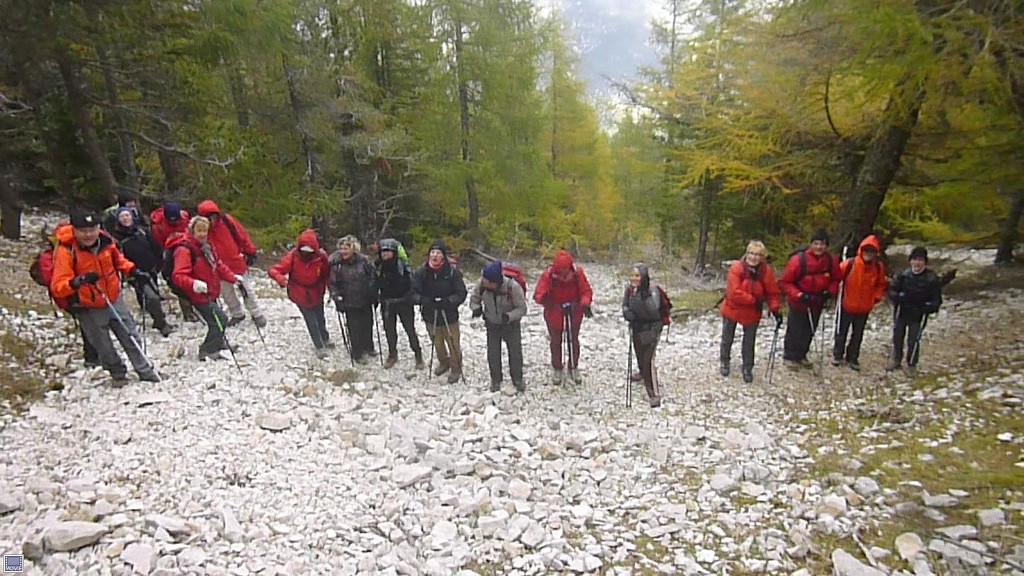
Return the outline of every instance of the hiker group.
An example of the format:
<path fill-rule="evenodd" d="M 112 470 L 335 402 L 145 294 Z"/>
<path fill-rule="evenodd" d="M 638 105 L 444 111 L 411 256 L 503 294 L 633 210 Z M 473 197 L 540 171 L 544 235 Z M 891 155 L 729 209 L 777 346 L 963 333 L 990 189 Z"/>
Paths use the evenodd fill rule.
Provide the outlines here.
<path fill-rule="evenodd" d="M 829 234 L 820 229 L 813 234 L 809 247 L 795 251 L 789 257 L 777 282 L 771 265 L 765 261 L 766 251 L 764 244 L 758 241 L 750 242 L 742 259 L 732 264 L 728 273 L 725 295 L 720 308 L 723 326 L 719 359 L 721 376 L 728 377 L 731 371 L 731 350 L 737 325 L 743 327 L 741 372 L 744 383 L 753 381 L 754 351 L 757 327 L 766 307 L 775 319 L 775 329 L 769 355 L 769 384 L 773 368 L 779 331 L 782 326 L 781 299 L 785 296 L 788 310 L 783 348 L 783 362 L 789 369 L 813 368 L 816 364 L 808 357 L 820 326 L 819 371 L 825 352 L 825 333 L 823 313 L 830 301 L 837 299 L 836 305 L 831 364 L 859 371 L 862 340 L 869 315 L 877 304 L 888 296 L 894 307 L 892 352 L 884 370 L 889 372 L 899 369 L 905 359 L 908 373 L 915 373 L 919 358 L 921 337 L 929 315 L 937 312 L 942 302 L 941 281 L 928 267 L 928 253 L 924 247 L 915 247 L 909 254 L 909 266 L 890 283 L 880 257 L 881 246 L 877 237 L 869 235 L 860 242 L 855 256 L 838 259 L 829 252 Z"/>
<path fill-rule="evenodd" d="M 262 341 L 267 321 L 256 295 L 250 271 L 258 251 L 244 226 L 210 199 L 198 203 L 194 217 L 177 202 L 166 201 L 147 217 L 139 212 L 136 198 L 124 195 L 101 215 L 77 211 L 54 231 L 50 248 L 39 255 L 31 270 L 34 280 L 48 287 L 53 303 L 74 317 L 83 338 L 85 363 L 106 368 L 118 388 L 127 383 L 127 370 L 109 334 L 114 333 L 141 381 L 158 381 L 160 376 L 146 355 L 145 314 L 151 316 L 153 328 L 166 338 L 174 331 L 164 310 L 158 283 L 161 277 L 177 298 L 185 321 L 203 321 L 208 331 L 198 348 L 199 361 L 235 358 L 225 330 L 250 318 Z M 468 298 L 472 318 L 484 318 L 491 392 L 500 390 L 504 380 L 502 345 L 507 349 L 509 378 L 516 391 L 525 391 L 521 322 L 527 313 L 527 281 L 516 266 L 495 261 L 484 267 L 479 281 L 468 291 L 460 268 L 442 241 L 432 242 L 424 262 L 414 269 L 402 244 L 392 238 L 380 239 L 364 256 L 359 238 L 345 235 L 329 255 L 310 228 L 266 273 L 299 309 L 318 357 L 327 358 L 334 347 L 325 313 L 325 295 L 333 303 L 343 343 L 353 366 L 367 364 L 383 350 L 380 333 L 384 331 L 388 355 L 379 359 L 385 370 L 398 363 L 398 323 L 403 327 L 417 369 L 427 368 L 452 384 L 465 381 L 458 309 Z M 782 294 L 789 305 L 782 359 L 792 370 L 813 365 L 808 356 L 828 301 L 838 299 L 832 362 L 859 370 L 861 342 L 869 313 L 888 293 L 895 306 L 893 350 L 887 370 L 899 369 L 905 356 L 910 371 L 918 364 L 920 338 L 928 317 L 941 306 L 941 282 L 927 267 L 927 251 L 917 247 L 910 253 L 910 266 L 889 285 L 875 236 L 863 239 L 854 258 L 835 259 L 829 252 L 829 234 L 819 229 L 808 248 L 791 253 L 777 282 L 762 242 L 750 241 L 743 258 L 730 266 L 722 305 L 721 375 L 730 375 L 732 346 L 737 326 L 742 326 L 742 380 L 752 383 L 756 330 L 766 306 L 776 321 L 769 362 L 769 384 L 780 327 Z M 585 273 L 566 250 L 560 250 L 540 277 L 531 297 L 541 306 L 548 335 L 552 383 L 581 382 L 579 334 L 584 318 L 592 318 L 593 292 Z M 631 382 L 642 381 L 652 408 L 662 404 L 654 358 L 664 327 L 670 325 L 671 302 L 665 289 L 652 282 L 648 266 L 634 263 L 621 300 L 621 314 L 629 328 L 626 398 L 631 403 Z M 142 338 L 122 297 L 122 279 L 132 286 L 142 311 Z M 415 325 L 416 305 L 431 342 L 428 364 Z"/>

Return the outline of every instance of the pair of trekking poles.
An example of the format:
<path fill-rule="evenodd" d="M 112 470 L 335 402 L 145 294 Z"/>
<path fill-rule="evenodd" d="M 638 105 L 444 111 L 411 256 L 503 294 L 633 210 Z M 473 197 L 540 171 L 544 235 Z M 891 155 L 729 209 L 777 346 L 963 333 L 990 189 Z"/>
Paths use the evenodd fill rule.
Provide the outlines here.
<path fill-rule="evenodd" d="M 352 343 L 350 340 L 348 331 L 346 327 L 348 318 L 347 312 L 343 312 L 336 303 L 335 308 L 344 346 L 350 359 L 350 366 L 354 368 L 355 364 L 352 349 Z M 376 308 L 373 306 L 374 323 L 370 328 L 375 330 L 378 350 L 378 355 L 382 368 L 384 363 L 380 334 L 381 330 L 381 318 L 382 314 L 378 315 Z M 344 314 L 345 318 L 341 318 Z"/>
<path fill-rule="evenodd" d="M 432 330 L 430 334 L 431 338 L 431 352 L 428 364 L 429 378 L 433 373 L 433 369 L 432 365 L 436 346 L 434 338 L 438 327 L 437 321 L 439 314 L 439 308 L 436 306 L 440 303 L 435 300 L 435 303 L 432 326 Z M 454 347 L 451 341 L 451 337 L 450 325 L 447 317 L 447 313 L 441 313 L 440 315 L 443 321 L 446 332 L 444 338 L 450 352 Z M 460 378 L 463 384 L 466 384 L 464 367 L 460 374 Z"/>

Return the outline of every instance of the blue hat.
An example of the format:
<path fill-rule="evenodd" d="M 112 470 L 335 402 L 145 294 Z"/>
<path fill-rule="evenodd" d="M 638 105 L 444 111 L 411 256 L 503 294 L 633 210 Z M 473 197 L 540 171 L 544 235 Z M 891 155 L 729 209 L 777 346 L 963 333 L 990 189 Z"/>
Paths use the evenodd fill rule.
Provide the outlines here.
<path fill-rule="evenodd" d="M 482 275 L 485 279 L 493 283 L 499 284 L 502 283 L 502 263 L 499 261 L 493 261 L 483 268 Z"/>
<path fill-rule="evenodd" d="M 169 201 L 164 203 L 163 208 L 165 219 L 170 222 L 175 222 L 181 219 L 181 206 L 177 202 Z"/>

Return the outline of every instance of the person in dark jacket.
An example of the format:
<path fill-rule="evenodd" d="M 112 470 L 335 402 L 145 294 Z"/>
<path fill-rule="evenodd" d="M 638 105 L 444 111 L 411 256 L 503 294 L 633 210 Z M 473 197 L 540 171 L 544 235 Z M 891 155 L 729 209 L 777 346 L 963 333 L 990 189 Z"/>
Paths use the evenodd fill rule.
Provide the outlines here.
<path fill-rule="evenodd" d="M 135 218 L 136 213 L 126 206 L 117 212 L 117 222 L 111 234 L 118 244 L 126 258 L 135 264 L 137 268 L 148 274 L 148 281 L 137 283 L 135 287 L 135 294 L 140 307 L 153 318 L 153 327 L 167 338 L 174 328 L 167 321 L 156 284 L 162 264 L 163 250 L 146 230 L 139 226 Z"/>
<path fill-rule="evenodd" d="M 812 235 L 810 247 L 794 254 L 790 257 L 779 280 L 779 287 L 786 296 L 789 308 L 783 355 L 786 366 L 791 369 L 814 366 L 806 357 L 816 333 L 823 310 L 828 301 L 837 294 L 840 276 L 837 259 L 829 253 L 829 234 L 820 228 Z"/>
<path fill-rule="evenodd" d="M 508 349 L 510 377 L 517 391 L 524 392 L 521 320 L 526 314 L 527 308 L 524 291 L 516 281 L 503 275 L 501 261 L 496 261 L 488 264 L 482 271 L 482 276 L 471 297 L 470 305 L 473 318 L 484 317 L 487 336 L 487 356 L 491 382 L 490 389 L 493 393 L 499 391 L 503 380 L 502 367 L 502 341 Z"/>
<path fill-rule="evenodd" d="M 434 374 L 439 376 L 450 370 L 447 381 L 450 385 L 458 382 L 462 376 L 463 365 L 460 336 L 458 307 L 466 300 L 467 290 L 461 273 L 449 259 L 447 247 L 442 241 L 438 240 L 431 245 L 426 262 L 417 271 L 413 277 L 412 293 L 413 303 L 420 305 L 421 314 L 433 343 L 439 364 Z"/>
<path fill-rule="evenodd" d="M 910 267 L 904 270 L 897 276 L 889 287 L 889 297 L 895 307 L 894 316 L 893 348 L 889 363 L 886 367 L 887 372 L 899 369 L 904 358 L 904 341 L 906 341 L 906 359 L 909 372 L 913 375 L 918 364 L 922 329 L 928 315 L 936 313 L 942 304 L 941 282 L 934 272 L 927 268 L 928 260 L 927 250 L 922 247 L 914 247 L 909 256 Z"/>
<path fill-rule="evenodd" d="M 331 341 L 326 325 L 324 310 L 324 297 L 330 275 L 329 255 L 322 249 L 314 230 L 308 228 L 299 235 L 296 248 L 288 252 L 268 271 L 268 275 L 282 288 L 286 288 L 289 299 L 298 306 L 319 358 L 324 359 L 328 354 L 327 349 L 336 347 Z"/>
<path fill-rule="evenodd" d="M 218 256 L 209 239 L 211 225 L 207 217 L 197 216 L 191 219 L 186 234 L 173 233 L 168 240 L 169 254 L 174 263 L 171 281 L 187 298 L 209 327 L 206 336 L 200 345 L 198 359 L 202 361 L 222 359 L 221 350 L 230 349 L 223 334 L 228 320 L 217 300 L 221 293 L 222 283 L 232 284 L 241 281 L 241 277 L 233 272 Z"/>
<path fill-rule="evenodd" d="M 330 255 L 330 275 L 329 286 L 331 297 L 337 309 L 344 314 L 350 338 L 352 360 L 364 364 L 368 362 L 368 357 L 375 355 L 373 347 L 373 307 L 378 303 L 372 291 L 373 266 L 367 258 L 360 253 L 361 245 L 356 237 L 349 235 L 340 239 L 338 250 Z"/>
<path fill-rule="evenodd" d="M 400 320 L 407 335 L 411 350 L 414 354 L 417 369 L 424 368 L 421 345 L 415 327 L 415 314 L 411 298 L 412 280 L 412 273 L 407 264 L 399 255 L 401 245 L 394 238 L 381 239 L 377 244 L 378 259 L 375 264 L 372 290 L 381 305 L 381 310 L 388 349 L 388 356 L 384 364 L 385 369 L 393 367 L 397 361 L 397 322 Z"/>
<path fill-rule="evenodd" d="M 651 283 L 649 269 L 645 264 L 637 263 L 632 268 L 629 283 L 625 290 L 621 306 L 623 317 L 629 324 L 631 340 L 641 376 L 652 408 L 660 407 L 662 400 L 654 365 L 654 358 L 663 328 L 671 323 L 670 313 L 671 305 L 666 292 L 659 286 Z"/>
<path fill-rule="evenodd" d="M 118 194 L 116 203 L 105 209 L 102 216 L 102 226 L 104 230 L 112 235 L 118 223 L 118 215 L 121 210 L 125 208 L 129 209 L 132 213 L 138 226 L 144 229 L 148 232 L 150 228 L 150 224 L 146 217 L 140 210 L 138 198 L 133 192 L 123 191 Z"/>
<path fill-rule="evenodd" d="M 720 350 L 721 375 L 727 377 L 730 371 L 731 350 L 737 325 L 743 326 L 743 335 L 741 347 L 742 363 L 742 376 L 745 383 L 753 382 L 754 351 L 756 342 L 756 333 L 765 305 L 776 319 L 777 325 L 781 325 L 782 319 L 780 311 L 780 291 L 775 281 L 773 268 L 764 260 L 767 251 L 761 241 L 750 241 L 748 245 L 744 257 L 731 265 L 728 273 L 725 296 L 720 309 L 723 320 L 723 329 Z"/>

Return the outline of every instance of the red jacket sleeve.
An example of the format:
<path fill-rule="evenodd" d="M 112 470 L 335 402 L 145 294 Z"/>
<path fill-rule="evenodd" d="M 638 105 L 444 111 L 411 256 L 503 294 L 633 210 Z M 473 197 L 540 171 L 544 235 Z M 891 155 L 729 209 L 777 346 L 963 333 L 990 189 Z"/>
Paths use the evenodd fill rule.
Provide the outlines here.
<path fill-rule="evenodd" d="M 222 259 L 216 258 L 215 270 L 216 274 L 223 280 L 232 284 L 237 283 L 236 275 L 234 271 L 229 268 Z"/>
<path fill-rule="evenodd" d="M 838 293 L 840 283 L 842 279 L 842 273 L 840 268 L 841 260 L 834 255 L 831 256 L 832 268 L 830 272 L 830 281 L 827 289 L 834 298 Z"/>
<path fill-rule="evenodd" d="M 796 286 L 800 274 L 799 253 L 788 259 L 778 283 L 780 289 L 790 300 L 795 301 L 799 300 L 800 291 Z"/>
<path fill-rule="evenodd" d="M 575 271 L 577 278 L 580 302 L 580 305 L 584 307 L 592 305 L 593 294 L 592 289 L 586 276 L 582 268 L 577 265 Z"/>
<path fill-rule="evenodd" d="M 284 287 L 287 283 L 287 278 L 289 273 L 292 268 L 292 264 L 294 256 L 292 251 L 288 251 L 275 265 L 268 270 L 268 276 L 277 282 L 279 286 Z"/>
<path fill-rule="evenodd" d="M 252 256 L 256 254 L 257 250 L 245 228 L 235 219 L 229 215 L 225 214 L 222 216 L 233 224 L 238 236 L 237 240 L 238 242 L 240 251 L 245 255 Z"/>
<path fill-rule="evenodd" d="M 667 294 L 665 290 L 659 286 L 658 288 L 661 301 L 660 305 L 661 319 L 663 325 L 671 325 L 671 317 L 670 313 L 672 306 Z"/>
<path fill-rule="evenodd" d="M 175 248 L 173 255 L 173 264 L 172 280 L 175 285 L 191 292 L 193 281 L 196 277 L 193 268 L 191 250 L 187 248 L 183 249 Z"/>
<path fill-rule="evenodd" d="M 743 262 L 738 262 L 731 266 L 727 277 L 726 292 L 725 298 L 731 302 L 741 306 L 754 306 L 757 302 L 751 293 L 742 287 L 743 281 Z"/>
<path fill-rule="evenodd" d="M 545 298 L 546 298 L 550 288 L 550 277 L 552 268 L 548 267 L 541 275 L 535 287 L 533 298 L 536 303 L 543 306 Z"/>
<path fill-rule="evenodd" d="M 763 278 L 762 280 L 766 295 L 769 309 L 773 313 L 778 313 L 781 304 L 780 297 L 781 293 L 774 276 L 774 271 L 771 266 L 766 263 L 764 266 Z"/>

